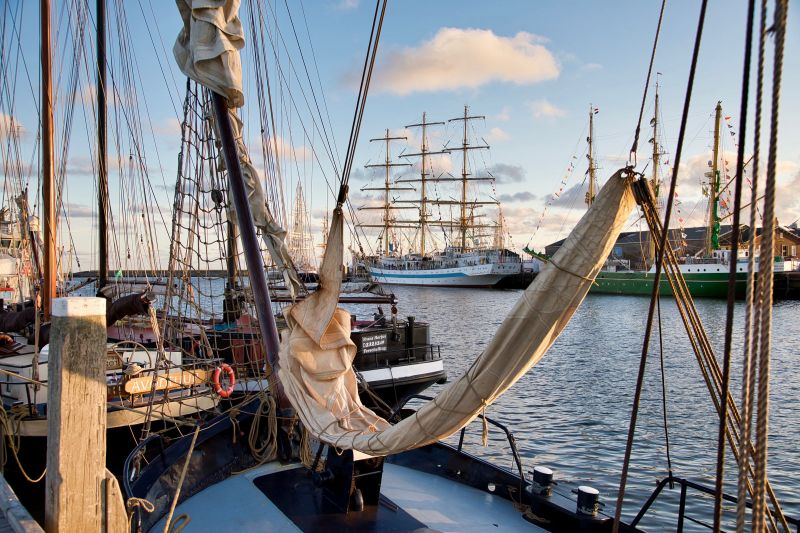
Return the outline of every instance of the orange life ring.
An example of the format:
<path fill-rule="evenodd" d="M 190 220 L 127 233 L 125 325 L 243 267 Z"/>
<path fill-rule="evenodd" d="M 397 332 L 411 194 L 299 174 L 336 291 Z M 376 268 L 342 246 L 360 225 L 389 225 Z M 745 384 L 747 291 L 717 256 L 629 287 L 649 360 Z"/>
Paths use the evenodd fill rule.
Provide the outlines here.
<path fill-rule="evenodd" d="M 234 386 L 236 382 L 235 373 L 232 367 L 226 363 L 222 363 L 220 367 L 215 368 L 212 377 L 212 381 L 215 394 L 216 393 L 222 398 L 226 398 L 230 397 L 234 390 Z M 229 383 L 228 387 L 223 388 L 220 382 L 220 376 L 223 371 L 226 373 Z"/>

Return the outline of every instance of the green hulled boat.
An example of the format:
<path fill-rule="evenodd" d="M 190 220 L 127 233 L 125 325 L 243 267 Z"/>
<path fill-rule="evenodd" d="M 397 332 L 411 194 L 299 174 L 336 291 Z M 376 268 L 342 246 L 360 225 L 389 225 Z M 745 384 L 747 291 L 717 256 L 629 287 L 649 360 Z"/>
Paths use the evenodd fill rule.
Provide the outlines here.
<path fill-rule="evenodd" d="M 727 298 L 729 273 L 729 250 L 719 250 L 714 252 L 712 258 L 695 260 L 691 263 L 679 265 L 682 275 L 693 298 Z M 618 271 L 601 270 L 589 292 L 599 294 L 642 295 L 651 296 L 656 269 L 652 268 L 648 271 Z M 798 261 L 775 256 L 773 268 L 773 278 L 774 298 L 800 298 L 800 265 Z M 744 298 L 746 293 L 748 263 L 746 258 L 740 257 L 737 265 L 736 298 Z M 670 285 L 663 272 L 660 282 L 660 294 L 669 296 L 674 295 Z"/>
<path fill-rule="evenodd" d="M 636 295 L 651 296 L 655 276 L 654 272 L 633 271 L 625 272 L 600 272 L 590 292 L 595 293 Z M 690 293 L 694 297 L 719 298 L 726 298 L 728 289 L 728 273 L 715 272 L 713 273 L 685 273 L 684 277 Z M 736 292 L 737 298 L 743 298 L 746 290 L 747 273 L 737 273 Z M 660 284 L 660 294 L 669 296 L 673 294 L 669 283 L 662 273 Z"/>

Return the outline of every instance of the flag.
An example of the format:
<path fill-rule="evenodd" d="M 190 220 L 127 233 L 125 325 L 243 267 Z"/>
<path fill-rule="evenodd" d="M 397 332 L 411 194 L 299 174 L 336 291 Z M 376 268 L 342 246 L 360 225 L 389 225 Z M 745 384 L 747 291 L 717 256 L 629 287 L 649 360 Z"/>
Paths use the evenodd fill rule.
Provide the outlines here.
<path fill-rule="evenodd" d="M 599 113 L 599 108 L 595 107 L 593 111 L 595 115 L 596 114 Z"/>

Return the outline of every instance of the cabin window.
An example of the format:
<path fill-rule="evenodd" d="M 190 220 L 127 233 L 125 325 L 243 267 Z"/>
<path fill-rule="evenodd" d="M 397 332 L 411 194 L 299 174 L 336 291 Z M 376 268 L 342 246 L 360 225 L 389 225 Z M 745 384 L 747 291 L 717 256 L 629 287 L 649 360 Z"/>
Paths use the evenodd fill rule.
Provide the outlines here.
<path fill-rule="evenodd" d="M 781 248 L 782 252 L 781 256 L 786 257 L 789 255 L 788 252 L 788 245 L 784 245 Z"/>

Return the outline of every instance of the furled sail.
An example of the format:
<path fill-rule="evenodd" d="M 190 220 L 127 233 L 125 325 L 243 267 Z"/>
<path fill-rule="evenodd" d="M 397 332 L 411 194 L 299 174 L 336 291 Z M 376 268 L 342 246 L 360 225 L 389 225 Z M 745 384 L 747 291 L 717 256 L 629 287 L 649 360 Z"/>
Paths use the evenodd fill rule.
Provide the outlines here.
<path fill-rule="evenodd" d="M 285 392 L 306 428 L 319 439 L 343 449 L 354 449 L 374 455 L 385 455 L 419 447 L 447 437 L 471 421 L 540 360 L 562 331 L 585 296 L 616 240 L 635 203 L 630 187 L 632 179 L 625 170 L 620 170 L 608 181 L 560 249 L 524 292 L 487 347 L 463 376 L 451 383 L 432 401 L 426 404 L 410 417 L 393 426 L 362 405 L 359 399 L 352 362 L 357 349 L 350 339 L 350 314 L 336 306 L 341 274 L 343 244 L 341 212 L 335 213 L 320 273 L 321 292 L 285 310 L 290 332 L 282 339 L 278 373 Z"/>
<path fill-rule="evenodd" d="M 280 271 L 291 294 L 295 295 L 302 286 L 289 254 L 285 241 L 286 232 L 274 219 L 267 206 L 263 189 L 242 135 L 242 122 L 235 109 L 244 105 L 244 96 L 242 90 L 241 65 L 239 50 L 244 47 L 244 34 L 238 14 L 240 0 L 176 0 L 184 25 L 174 45 L 173 52 L 181 71 L 188 77 L 225 97 L 229 108 L 248 200 L 254 224 L 261 232 L 271 257 Z M 224 167 L 222 160 L 220 168 Z"/>

